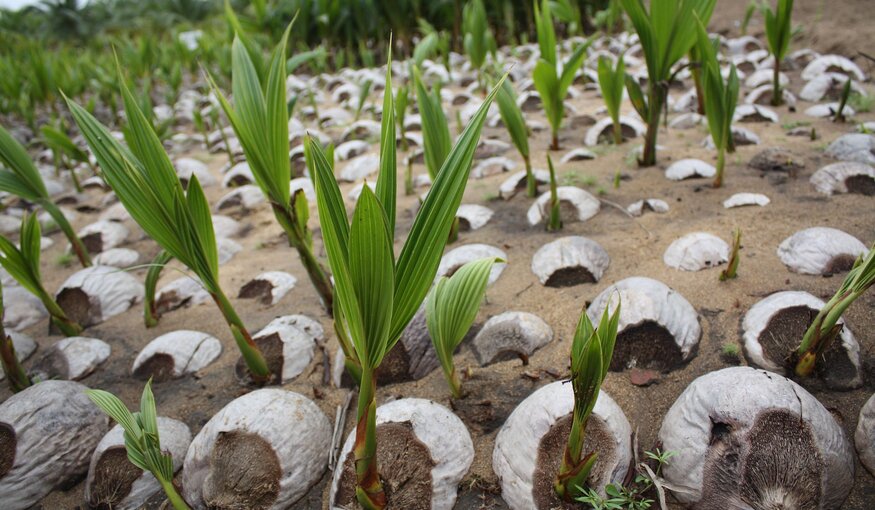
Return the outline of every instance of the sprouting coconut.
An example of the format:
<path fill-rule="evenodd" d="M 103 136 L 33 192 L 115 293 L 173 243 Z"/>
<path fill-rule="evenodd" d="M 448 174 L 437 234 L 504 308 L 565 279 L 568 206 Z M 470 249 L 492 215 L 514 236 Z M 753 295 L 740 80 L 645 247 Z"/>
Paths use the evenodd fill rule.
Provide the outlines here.
<path fill-rule="evenodd" d="M 184 376 L 185 374 L 197 372 L 212 363 L 222 353 L 222 344 L 218 339 L 209 334 L 196 331 L 184 330 L 177 330 L 159 336 L 152 340 L 142 349 L 134 360 L 131 372 L 133 376 L 142 379 L 153 379 L 157 381 L 163 381 Z"/>
<path fill-rule="evenodd" d="M 563 223 L 584 222 L 596 215 L 600 211 L 601 203 L 595 196 L 580 188 L 572 186 L 560 186 L 556 188 L 557 197 L 560 203 L 560 212 Z M 541 223 L 550 216 L 551 193 L 547 191 L 541 195 L 530 208 L 527 213 L 528 223 L 533 226 Z"/>
<path fill-rule="evenodd" d="M 328 419 L 314 403 L 302 395 L 288 391 L 273 388 L 256 390 L 232 401 L 210 419 L 192 441 L 185 458 L 183 469 L 183 497 L 195 509 L 231 510 L 243 508 L 280 510 L 292 507 L 321 477 L 327 464 L 331 430 Z"/>
<path fill-rule="evenodd" d="M 109 421 L 85 394 L 86 387 L 76 382 L 49 380 L 32 386 L 10 397 L 0 405 L 0 500 L 4 509 L 17 510 L 31 507 L 56 488 L 77 479 L 86 473 L 90 456 L 108 427 Z"/>
<path fill-rule="evenodd" d="M 680 501 L 697 509 L 758 508 L 790 508 L 804 510 L 828 510 L 840 508 L 853 485 L 855 465 L 852 447 L 844 431 L 827 409 L 802 387 L 778 374 L 747 367 L 732 367 L 709 373 L 694 380 L 673 404 L 664 419 L 658 436 L 664 450 L 677 452 L 663 470 L 665 480 L 684 489 L 675 493 Z"/>
<path fill-rule="evenodd" d="M 74 273 L 61 285 L 55 297 L 58 304 L 72 320 L 86 327 L 100 323 L 113 316 L 121 313 L 143 300 L 145 291 L 142 283 L 128 273 L 111 266 L 93 266 Z"/>
<path fill-rule="evenodd" d="M 393 508 L 409 510 L 452 510 L 459 483 L 467 472 L 474 458 L 473 444 L 464 423 L 446 407 L 424 399 L 406 398 L 384 404 L 376 409 L 376 434 L 378 442 L 376 454 L 384 489 Z M 352 452 L 355 438 L 354 430 L 344 443 L 333 478 L 329 498 L 329 507 L 333 510 L 358 508 L 355 504 L 355 490 L 356 478 Z"/>

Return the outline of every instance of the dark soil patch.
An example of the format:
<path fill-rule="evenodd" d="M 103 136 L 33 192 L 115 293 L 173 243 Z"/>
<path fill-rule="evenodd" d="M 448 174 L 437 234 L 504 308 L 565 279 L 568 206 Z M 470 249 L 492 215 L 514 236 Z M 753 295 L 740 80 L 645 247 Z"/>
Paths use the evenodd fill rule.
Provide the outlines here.
<path fill-rule="evenodd" d="M 259 435 L 237 431 L 219 433 L 210 458 L 210 475 L 206 478 L 203 489 L 203 499 L 210 510 L 236 510 L 240 509 L 263 510 L 269 509 L 277 499 L 280 489 L 280 483 L 283 473 L 278 457 L 269 443 Z"/>
<path fill-rule="evenodd" d="M 432 491 L 431 469 L 436 465 L 427 447 L 416 437 L 409 422 L 402 423 L 385 423 L 377 426 L 377 458 L 381 479 L 388 503 L 388 508 L 402 510 L 427 510 L 431 509 Z M 344 461 L 334 504 L 346 508 L 358 508 L 354 503 L 356 479 L 354 459 L 354 455 L 351 451 Z"/>
<path fill-rule="evenodd" d="M 133 376 L 141 380 L 147 380 L 151 378 L 156 382 L 164 382 L 174 378 L 174 370 L 175 362 L 171 355 L 164 353 L 156 353 L 144 362 L 133 372 Z"/>
<path fill-rule="evenodd" d="M 533 390 L 533 382 L 520 378 L 501 384 L 487 376 L 464 380 L 462 386 L 465 398 L 451 400 L 451 406 L 453 410 L 469 429 L 478 430 L 484 434 L 489 434 L 501 427 L 511 413 Z"/>
<path fill-rule="evenodd" d="M 100 304 L 96 299 L 93 303 L 89 295 L 79 288 L 65 288 L 56 296 L 56 302 L 64 312 L 68 318 L 84 327 L 90 326 L 96 323 L 101 314 Z"/>
<path fill-rule="evenodd" d="M 846 178 L 845 184 L 849 193 L 861 194 L 867 196 L 871 196 L 875 195 L 875 179 L 866 175 L 856 175 Z"/>
<path fill-rule="evenodd" d="M 266 305 L 270 305 L 272 301 L 272 295 L 273 285 L 266 280 L 254 279 L 244 285 L 240 290 L 238 294 L 238 298 L 257 299 L 259 303 Z"/>
<path fill-rule="evenodd" d="M 557 288 L 573 286 L 586 283 L 595 283 L 596 280 L 592 274 L 587 268 L 580 266 L 568 267 L 559 269 L 551 274 L 545 284 L 548 287 L 555 287 Z"/>
<path fill-rule="evenodd" d="M 110 510 L 115 507 L 130 493 L 133 483 L 142 475 L 143 471 L 128 460 L 126 449 L 123 445 L 117 445 L 109 448 L 102 453 L 95 467 L 94 484 L 90 492 L 89 503 L 91 507 L 100 510 Z"/>
<path fill-rule="evenodd" d="M 695 508 L 699 510 L 721 510 L 742 506 L 747 508 L 813 510 L 820 507 L 821 491 L 820 487 L 823 465 L 812 433 L 808 425 L 795 414 L 783 409 L 763 411 L 743 438 L 734 423 L 713 423 L 711 441 L 704 466 L 702 498 Z"/>
<path fill-rule="evenodd" d="M 656 370 L 667 372 L 677 367 L 683 363 L 681 350 L 675 342 L 673 335 L 662 326 L 652 321 L 645 321 L 640 324 L 628 327 L 618 334 L 613 356 L 610 367 L 610 371 L 620 371 L 633 366 L 640 368 Z"/>
<path fill-rule="evenodd" d="M 16 457 L 16 447 L 17 443 L 15 431 L 10 425 L 0 422 L 0 479 L 11 471 Z"/>
<path fill-rule="evenodd" d="M 558 420 L 542 438 L 539 445 L 533 481 L 533 496 L 537 510 L 581 509 L 584 505 L 564 502 L 555 495 L 553 484 L 558 473 L 570 433 L 572 421 L 570 414 Z M 615 440 L 605 421 L 595 415 L 591 415 L 585 428 L 583 455 L 596 451 L 598 456 L 587 482 L 590 487 L 600 487 L 610 481 L 610 471 L 605 472 L 606 466 L 611 466 L 616 461 Z"/>

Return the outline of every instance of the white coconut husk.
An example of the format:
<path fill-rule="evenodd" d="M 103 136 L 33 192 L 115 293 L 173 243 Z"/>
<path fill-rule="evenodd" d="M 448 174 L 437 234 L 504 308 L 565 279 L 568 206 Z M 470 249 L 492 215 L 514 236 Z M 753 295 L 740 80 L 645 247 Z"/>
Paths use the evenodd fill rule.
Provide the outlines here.
<path fill-rule="evenodd" d="M 581 278 L 574 278 L 574 280 L 591 280 L 595 282 L 599 281 L 610 264 L 610 258 L 602 246 L 590 239 L 579 236 L 567 236 L 543 245 L 533 256 L 531 267 L 542 285 L 549 285 L 550 278 L 560 271 L 566 272 L 576 270 L 582 270 L 589 274 Z M 554 286 L 566 286 L 558 283 Z"/>
<path fill-rule="evenodd" d="M 456 215 L 460 222 L 460 230 L 476 230 L 486 225 L 492 217 L 494 213 L 490 208 L 477 204 L 461 204 L 457 210 Z"/>
<path fill-rule="evenodd" d="M 727 209 L 746 206 L 752 206 L 754 205 L 763 207 L 770 203 L 770 200 L 765 194 L 743 192 L 734 194 L 723 202 L 723 207 Z"/>
<path fill-rule="evenodd" d="M 675 269 L 687 271 L 698 271 L 703 269 L 715 267 L 728 261 L 730 247 L 725 241 L 711 234 L 702 232 L 694 232 L 683 236 L 673 241 L 666 250 L 663 256 L 663 260 L 666 265 Z"/>
<path fill-rule="evenodd" d="M 489 245 L 476 243 L 461 246 L 449 251 L 441 258 L 435 279 L 445 276 L 449 277 L 466 263 L 485 258 L 496 257 L 506 261 L 508 260 L 506 253 L 498 248 Z M 493 284 L 500 276 L 507 264 L 508 263 L 495 263 L 491 269 L 488 281 L 489 285 Z"/>
<path fill-rule="evenodd" d="M 875 476 L 875 394 L 867 400 L 867 401 L 861 409 L 855 434 L 855 446 L 861 462 L 868 471 Z"/>
<path fill-rule="evenodd" d="M 851 161 L 828 164 L 817 171 L 811 176 L 810 181 L 817 191 L 828 196 L 835 194 L 849 193 L 847 182 L 848 178 L 862 178 L 867 177 L 871 180 L 875 181 L 875 169 L 868 164 Z"/>
<path fill-rule="evenodd" d="M 8 330 L 20 331 L 38 323 L 49 315 L 41 300 L 22 287 L 15 285 L 4 284 L 2 291 L 4 307 L 3 323 Z"/>
<path fill-rule="evenodd" d="M 844 161 L 854 161 L 871 165 L 875 165 L 875 136 L 869 134 L 857 133 L 849 133 L 841 136 L 831 143 L 826 149 L 825 154 L 830 157 Z"/>
<path fill-rule="evenodd" d="M 527 363 L 529 357 L 538 349 L 550 342 L 553 338 L 552 328 L 541 318 L 528 312 L 510 311 L 492 317 L 487 321 L 471 342 L 471 346 L 481 365 L 484 366 L 500 360 L 497 358 L 509 353 Z"/>
<path fill-rule="evenodd" d="M 661 199 L 650 198 L 639 200 L 629 205 L 626 210 L 630 214 L 635 217 L 639 217 L 643 215 L 645 211 L 651 211 L 660 214 L 665 213 L 669 211 L 669 205 Z"/>
<path fill-rule="evenodd" d="M 96 370 L 111 354 L 111 345 L 99 339 L 78 336 L 65 338 L 60 340 L 50 347 L 34 365 L 33 371 L 37 378 L 42 380 L 53 379 L 78 380 L 85 378 Z"/>
<path fill-rule="evenodd" d="M 526 182 L 527 176 L 525 171 L 521 171 L 513 174 L 502 182 L 499 188 L 499 195 L 502 199 L 507 200 L 526 188 Z M 545 184 L 549 183 L 549 172 L 542 170 L 533 170 L 533 174 L 538 184 Z"/>
<path fill-rule="evenodd" d="M 576 212 L 574 218 L 565 218 L 563 215 L 563 221 L 576 221 L 583 222 L 593 217 L 599 212 L 601 204 L 600 200 L 583 189 L 572 186 L 559 186 L 557 189 L 557 197 L 559 201 L 569 204 Z M 548 191 L 541 195 L 529 209 L 527 213 L 527 220 L 530 225 L 537 225 L 549 217 L 549 209 L 551 197 L 551 193 Z"/>
<path fill-rule="evenodd" d="M 122 313 L 143 300 L 145 292 L 144 285 L 130 274 L 115 267 L 97 265 L 80 270 L 68 277 L 60 287 L 54 298 L 69 316 L 69 307 L 76 307 L 76 312 L 70 318 L 85 327 L 101 323 L 111 317 Z"/>
<path fill-rule="evenodd" d="M 598 145 L 599 141 L 606 137 L 613 141 L 613 121 L 609 116 L 601 119 L 588 129 L 584 137 L 584 144 L 588 146 L 593 146 Z M 646 130 L 644 124 L 636 117 L 621 115 L 619 119 L 624 140 L 643 136 Z"/>
<path fill-rule="evenodd" d="M 700 177 L 711 178 L 717 173 L 715 167 L 703 161 L 696 159 L 682 159 L 671 164 L 665 171 L 665 177 L 670 180 L 677 181 L 690 178 Z"/>
<path fill-rule="evenodd" d="M 838 229 L 827 227 L 811 227 L 797 232 L 780 243 L 777 253 L 783 263 L 792 271 L 803 274 L 820 275 L 849 270 L 849 264 L 859 256 L 868 253 L 866 246 L 856 238 Z"/>
<path fill-rule="evenodd" d="M 280 271 L 269 271 L 260 274 L 252 279 L 241 288 L 238 297 L 241 298 L 258 298 L 261 303 L 270 306 L 274 305 L 293 289 L 297 281 L 295 277 L 288 273 Z"/>
<path fill-rule="evenodd" d="M 150 364 L 154 357 L 169 359 L 171 363 L 170 367 L 163 366 L 159 369 L 170 371 L 166 376 L 177 378 L 189 373 L 197 372 L 212 363 L 222 353 L 222 344 L 218 339 L 206 333 L 188 330 L 177 330 L 158 336 L 151 341 L 140 351 L 135 359 L 131 371 L 135 376 L 142 370 L 146 370 L 145 365 Z M 148 377 L 155 376 L 154 367 L 141 375 Z"/>

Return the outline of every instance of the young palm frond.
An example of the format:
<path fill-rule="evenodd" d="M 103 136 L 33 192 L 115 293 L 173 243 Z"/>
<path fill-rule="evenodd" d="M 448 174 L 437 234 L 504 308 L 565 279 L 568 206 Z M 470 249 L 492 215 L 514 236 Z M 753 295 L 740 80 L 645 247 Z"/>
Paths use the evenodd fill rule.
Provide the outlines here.
<path fill-rule="evenodd" d="M 145 288 L 144 305 L 144 323 L 147 328 L 156 327 L 160 318 L 160 314 L 157 309 L 155 300 L 156 294 L 156 287 L 162 271 L 167 263 L 171 261 L 173 257 L 165 250 L 161 250 L 152 261 L 147 272 L 144 284 Z"/>
<path fill-rule="evenodd" d="M 495 100 L 499 107 L 501 119 L 507 130 L 513 143 L 524 160 L 526 170 L 527 196 L 534 199 L 537 195 L 537 182 L 532 170 L 528 140 L 529 132 L 522 112 L 517 103 L 516 95 L 510 82 L 506 80 L 498 92 Z"/>
<path fill-rule="evenodd" d="M 128 125 L 127 148 L 117 142 L 107 129 L 75 102 L 68 100 L 70 111 L 100 165 L 105 180 L 140 227 L 168 253 L 194 272 L 218 306 L 230 328 L 248 368 L 255 380 L 266 381 L 270 375 L 265 359 L 219 284 L 218 252 L 208 203 L 197 178 L 193 175 L 185 192 L 161 143 L 124 81 L 120 80 Z"/>
<path fill-rule="evenodd" d="M 2 364 L 3 371 L 8 381 L 11 391 L 18 392 L 23 390 L 32 384 L 17 355 L 15 349 L 12 339 L 6 333 L 3 323 L 5 309 L 3 301 L 2 290 L 2 283 L 0 283 L 0 364 Z"/>
<path fill-rule="evenodd" d="M 625 82 L 625 66 L 622 54 L 617 60 L 616 67 L 612 67 L 609 60 L 605 56 L 600 56 L 598 62 L 598 77 L 600 89 L 608 111 L 613 123 L 613 131 L 614 143 L 618 145 L 623 142 L 622 126 L 620 122 L 620 106 L 622 101 Z"/>
<path fill-rule="evenodd" d="M 145 385 L 141 398 L 139 412 L 131 413 L 121 400 L 109 392 L 93 389 L 86 390 L 86 394 L 93 403 L 121 426 L 124 431 L 124 439 L 129 461 L 137 467 L 153 474 L 165 492 L 174 510 L 188 510 L 189 506 L 179 494 L 173 484 L 174 469 L 171 455 L 161 450 L 155 399 L 152 392 L 150 379 Z"/>
<path fill-rule="evenodd" d="M 237 35 L 232 46 L 232 86 L 235 103 L 234 108 L 211 80 L 213 90 L 232 125 L 240 141 L 256 182 L 270 202 L 274 215 L 286 234 L 290 246 L 296 249 L 312 283 L 316 289 L 325 308 L 331 312 L 333 299 L 330 280 L 314 252 L 312 237 L 307 225 L 309 207 L 302 191 L 290 195 L 291 167 L 288 154 L 288 115 L 285 90 L 286 76 L 285 50 L 291 28 L 291 23 L 273 53 L 268 66 L 266 78 L 262 80 L 243 40 Z"/>
<path fill-rule="evenodd" d="M 794 0 L 777 0 L 776 10 L 772 11 L 769 5 L 764 2 L 762 8 L 765 21 L 765 25 L 768 47 L 775 60 L 773 71 L 773 85 L 772 106 L 778 106 L 784 103 L 780 86 L 780 65 L 784 58 L 789 47 L 789 43 L 792 36 L 791 16 Z"/>
<path fill-rule="evenodd" d="M 821 309 L 804 335 L 796 354 L 799 358 L 795 370 L 796 374 L 802 376 L 809 376 L 813 371 L 816 362 L 828 348 L 841 332 L 843 326 L 837 322 L 846 309 L 867 290 L 875 284 L 875 244 L 865 257 L 860 256 L 836 293 Z"/>
<path fill-rule="evenodd" d="M 737 269 L 740 261 L 739 254 L 741 239 L 741 229 L 736 227 L 733 237 L 733 243 L 729 259 L 727 264 L 727 268 L 720 272 L 719 281 L 724 281 L 736 278 L 737 276 Z"/>
<path fill-rule="evenodd" d="M 651 0 L 650 11 L 646 10 L 643 0 L 620 0 L 640 39 L 648 73 L 647 90 L 646 98 L 637 82 L 627 75 L 626 82 L 630 100 L 647 124 L 643 154 L 639 162 L 639 166 L 652 166 L 656 164 L 656 147 L 660 116 L 667 99 L 668 88 L 672 75 L 672 68 L 689 50 L 696 41 L 695 13 L 704 16 L 713 11 L 716 0 Z"/>
<path fill-rule="evenodd" d="M 534 9 L 537 33 L 540 50 L 540 57 L 533 70 L 533 81 L 541 99 L 544 110 L 551 127 L 552 135 L 551 150 L 559 150 L 559 132 L 564 115 L 564 100 L 577 72 L 585 59 L 587 50 L 593 41 L 592 37 L 577 47 L 562 67 L 560 73 L 558 57 L 556 51 L 556 38 L 550 4 L 550 0 L 542 0 L 540 8 L 536 5 Z"/>
<path fill-rule="evenodd" d="M 451 150 L 452 142 L 447 117 L 443 110 L 439 86 L 435 86 L 429 94 L 422 80 L 418 70 L 414 67 L 414 77 L 418 107 L 421 115 L 424 158 L 430 177 L 433 182 Z"/>
<path fill-rule="evenodd" d="M 76 336 L 82 333 L 82 327 L 67 317 L 65 313 L 43 286 L 40 271 L 40 245 L 41 233 L 39 223 L 35 215 L 25 215 L 22 219 L 19 240 L 20 248 L 5 237 L 0 235 L 0 264 L 21 286 L 40 299 L 50 316 L 53 324 L 66 336 Z"/>
<path fill-rule="evenodd" d="M 574 394 L 574 404 L 571 429 L 566 447 L 554 485 L 555 492 L 561 499 L 572 501 L 581 495 L 587 479 L 597 459 L 597 453 L 593 451 L 584 455 L 583 450 L 586 424 L 598 398 L 601 386 L 610 366 L 619 324 L 620 305 L 618 302 L 613 314 L 608 315 L 610 306 L 606 306 L 596 330 L 585 311 L 582 314 L 575 332 L 571 350 L 571 382 Z"/>
<path fill-rule="evenodd" d="M 432 289 L 426 301 L 426 315 L 427 327 L 438 358 L 454 398 L 462 398 L 461 382 L 453 364 L 453 354 L 472 325 L 484 297 L 489 277 L 493 264 L 504 261 L 496 258 L 485 258 L 467 263 L 460 268 L 449 278 L 441 277 Z"/>
<path fill-rule="evenodd" d="M 388 66 L 382 123 L 380 168 L 375 192 L 364 186 L 350 222 L 332 167 L 318 143 L 309 137 L 305 143 L 307 162 L 314 179 L 320 220 L 329 261 L 334 277 L 336 302 L 335 323 L 346 356 L 360 366 L 360 381 L 354 453 L 357 479 L 356 496 L 362 507 L 369 510 L 386 508 L 387 500 L 380 481 L 376 457 L 376 390 L 375 371 L 397 341 L 424 299 L 433 280 L 470 172 L 470 168 L 488 108 L 497 92 L 492 91 L 449 153 L 415 219 L 397 261 L 393 252 L 396 205 L 396 179 L 395 126 L 391 94 L 391 66 Z"/>
<path fill-rule="evenodd" d="M 486 10 L 482 0 L 472 0 L 464 6 L 462 18 L 462 25 L 464 36 L 463 43 L 465 51 L 472 64 L 472 68 L 478 72 L 478 80 L 481 89 L 486 90 L 482 80 L 481 72 L 488 53 L 496 53 L 496 43 L 488 23 Z"/>
<path fill-rule="evenodd" d="M 5 167 L 0 169 L 0 191 L 11 193 L 22 199 L 40 206 L 48 213 L 65 235 L 71 244 L 73 250 L 83 267 L 91 266 L 91 260 L 87 250 L 61 211 L 53 202 L 49 196 L 42 178 L 26 151 L 4 128 L 0 125 L 0 166 Z"/>
<path fill-rule="evenodd" d="M 561 230 L 562 226 L 560 201 L 558 197 L 557 184 L 553 162 L 551 157 L 548 154 L 547 158 L 550 180 L 549 187 L 550 185 L 549 216 L 546 226 L 548 231 L 552 232 Z"/>
<path fill-rule="evenodd" d="M 704 26 L 701 21 L 697 20 L 698 33 L 697 52 L 701 59 L 701 69 L 704 97 L 705 111 L 711 136 L 718 154 L 716 173 L 713 185 L 716 189 L 722 186 L 725 163 L 725 154 L 731 143 L 731 126 L 737 102 L 739 91 L 739 82 L 734 63 L 731 67 L 728 79 L 724 83 L 717 57 L 715 45 L 710 39 Z"/>

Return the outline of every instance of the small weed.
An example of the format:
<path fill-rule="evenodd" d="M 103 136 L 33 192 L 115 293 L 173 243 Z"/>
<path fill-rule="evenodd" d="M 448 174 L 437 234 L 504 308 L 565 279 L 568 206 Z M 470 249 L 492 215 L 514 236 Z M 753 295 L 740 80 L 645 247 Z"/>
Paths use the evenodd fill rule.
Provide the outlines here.
<path fill-rule="evenodd" d="M 852 109 L 858 113 L 865 113 L 870 112 L 875 104 L 875 96 L 869 95 L 863 95 L 858 92 L 852 92 L 849 97 L 848 104 Z"/>
<path fill-rule="evenodd" d="M 781 126 L 783 130 L 788 131 L 800 127 L 807 127 L 811 125 L 811 123 L 807 121 L 793 121 L 789 122 L 784 122 Z"/>
<path fill-rule="evenodd" d="M 607 195 L 607 191 L 606 188 L 602 187 L 599 187 L 596 191 L 597 195 L 602 196 Z"/>
<path fill-rule="evenodd" d="M 65 268 L 70 267 L 73 263 L 75 259 L 71 253 L 63 253 L 56 258 L 55 263 L 57 266 Z"/>
<path fill-rule="evenodd" d="M 737 344 L 733 343 L 726 343 L 722 345 L 721 354 L 726 357 L 733 358 L 737 358 L 740 352 Z"/>

